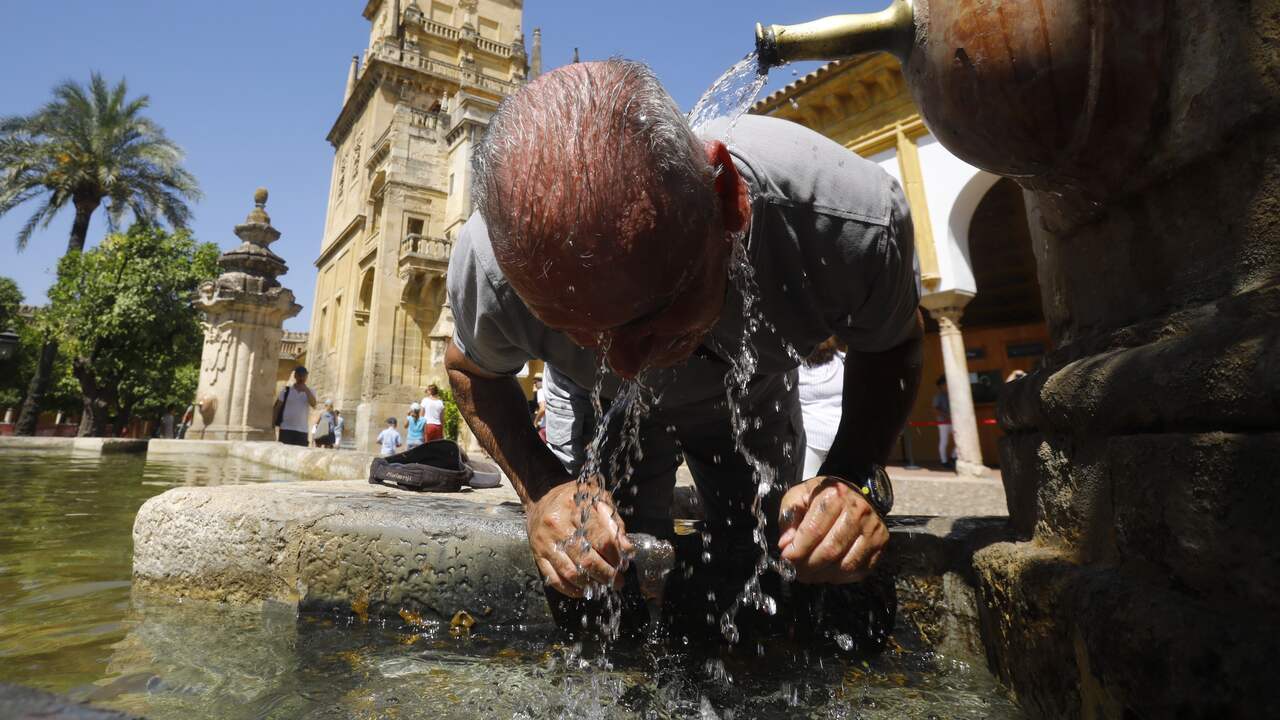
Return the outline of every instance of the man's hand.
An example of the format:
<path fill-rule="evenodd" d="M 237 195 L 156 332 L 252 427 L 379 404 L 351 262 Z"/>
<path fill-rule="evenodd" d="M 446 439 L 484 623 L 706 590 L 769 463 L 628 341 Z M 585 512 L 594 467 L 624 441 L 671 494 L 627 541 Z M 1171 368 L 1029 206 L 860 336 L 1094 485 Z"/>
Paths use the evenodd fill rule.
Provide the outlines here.
<path fill-rule="evenodd" d="M 538 568 L 548 585 L 563 594 L 575 598 L 583 597 L 585 588 L 592 583 L 620 588 L 623 582 L 624 559 L 631 556 L 633 549 L 626 537 L 622 520 L 616 511 L 610 494 L 593 483 L 584 484 L 569 482 L 554 487 L 527 508 L 527 527 L 529 543 Z M 577 532 L 582 525 L 582 508 L 591 500 L 575 498 L 580 491 L 595 499 L 586 515 L 585 534 Z"/>
<path fill-rule="evenodd" d="M 834 478 L 819 476 L 791 488 L 784 496 L 781 505 L 780 526 L 783 532 L 778 544 L 783 558 L 794 565 L 798 581 L 806 583 L 843 584 L 859 581 L 867 576 L 878 560 L 888 540 L 888 532 L 882 520 L 856 489 Z"/>

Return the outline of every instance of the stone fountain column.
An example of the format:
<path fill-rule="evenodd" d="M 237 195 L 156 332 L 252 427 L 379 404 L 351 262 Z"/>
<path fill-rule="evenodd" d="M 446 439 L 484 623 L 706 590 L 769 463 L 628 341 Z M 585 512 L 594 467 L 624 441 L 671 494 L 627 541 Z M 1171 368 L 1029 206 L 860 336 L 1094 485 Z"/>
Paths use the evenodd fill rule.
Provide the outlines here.
<path fill-rule="evenodd" d="M 1134 0 L 1008 2 L 916 2 L 930 13 L 931 33 L 912 58 L 920 105 L 941 141 L 974 164 L 1015 178 L 1026 188 L 1044 307 L 1056 348 L 1033 374 L 1006 387 L 998 411 L 1003 429 L 1001 466 L 1017 542 L 995 544 L 974 555 L 983 634 L 991 664 L 1032 717 L 1280 717 L 1280 686 L 1269 676 L 1280 634 L 1280 331 L 1280 1 Z"/>
<path fill-rule="evenodd" d="M 977 421 L 973 401 L 965 347 L 960 323 L 964 307 L 973 296 L 954 292 L 943 292 L 922 298 L 922 303 L 939 326 L 940 342 L 957 457 L 955 471 L 960 475 L 976 477 L 989 474 L 982 460 Z"/>
<path fill-rule="evenodd" d="M 1280 717 L 1280 686 L 1269 673 L 1280 641 L 1280 327 L 1280 0 L 895 0 L 889 12 L 758 31 L 758 44 L 767 62 L 891 49 L 904 61 L 904 73 L 931 133 L 956 156 L 984 170 L 1015 179 L 1026 190 L 1044 308 L 1055 348 L 1034 373 L 1003 388 L 1000 405 L 1002 473 L 1016 542 L 991 544 L 972 557 L 984 641 L 990 662 L 1032 718 Z"/>
<path fill-rule="evenodd" d="M 282 287 L 276 278 L 287 271 L 286 262 L 267 248 L 280 236 L 266 212 L 267 190 L 260 188 L 254 193 L 255 206 L 244 223 L 235 227 L 235 234 L 243 241 L 238 247 L 221 255 L 219 262 L 224 271 L 216 280 L 202 283 L 195 304 L 204 314 L 205 339 L 197 398 L 197 413 L 187 438 L 211 440 L 274 440 L 272 412 L 284 321 L 302 311 L 291 291 Z"/>

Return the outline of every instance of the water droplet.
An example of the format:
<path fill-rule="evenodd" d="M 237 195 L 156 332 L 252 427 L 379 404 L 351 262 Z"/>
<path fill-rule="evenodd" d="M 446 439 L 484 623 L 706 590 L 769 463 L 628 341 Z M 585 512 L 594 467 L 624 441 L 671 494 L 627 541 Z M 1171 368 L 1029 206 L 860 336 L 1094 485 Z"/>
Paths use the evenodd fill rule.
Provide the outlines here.
<path fill-rule="evenodd" d="M 726 641 L 732 644 L 738 643 L 739 637 L 739 630 L 729 614 L 725 613 L 721 618 L 720 627 L 721 632 Z"/>
<path fill-rule="evenodd" d="M 834 638 L 838 646 L 844 651 L 849 651 L 853 649 L 854 642 L 851 636 L 843 633 L 838 633 Z"/>

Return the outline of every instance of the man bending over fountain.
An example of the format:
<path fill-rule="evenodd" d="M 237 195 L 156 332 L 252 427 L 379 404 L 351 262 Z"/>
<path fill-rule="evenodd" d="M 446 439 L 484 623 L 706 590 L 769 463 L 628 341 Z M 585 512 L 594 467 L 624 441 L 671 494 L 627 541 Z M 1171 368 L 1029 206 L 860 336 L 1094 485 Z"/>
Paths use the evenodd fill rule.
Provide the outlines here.
<path fill-rule="evenodd" d="M 503 101 L 474 157 L 476 212 L 459 233 L 448 272 L 448 294 L 457 329 L 445 361 L 460 411 L 484 447 L 506 471 L 525 504 L 530 547 L 550 588 L 580 598 L 592 583 L 617 584 L 630 547 L 622 531 L 672 537 L 671 502 L 679 459 L 686 460 L 702 499 L 710 538 L 702 556 L 714 571 L 751 577 L 762 544 L 792 563 L 801 584 L 847 584 L 861 580 L 877 562 L 889 538 L 882 516 L 893 501 L 882 466 L 905 421 L 919 383 L 921 334 L 908 207 L 896 182 L 876 166 L 800 125 L 755 115 L 695 133 L 648 68 L 629 61 L 571 64 L 544 75 Z M 800 359 L 833 334 L 848 345 L 842 421 L 826 461 L 815 478 L 798 477 L 805 444 L 794 377 Z M 592 399 L 602 358 L 609 369 L 598 384 L 610 426 L 599 454 L 604 477 L 582 488 L 598 498 L 588 512 L 579 512 L 575 480 L 596 433 Z M 545 359 L 547 445 L 531 427 L 516 373 L 529 358 Z M 650 407 L 638 423 L 639 453 L 632 454 L 630 477 L 610 495 L 626 474 L 624 419 L 640 415 L 606 410 L 632 377 L 646 389 L 622 395 Z M 766 524 L 763 539 L 752 535 L 761 511 Z M 733 597 L 720 596 L 717 608 L 736 608 Z"/>

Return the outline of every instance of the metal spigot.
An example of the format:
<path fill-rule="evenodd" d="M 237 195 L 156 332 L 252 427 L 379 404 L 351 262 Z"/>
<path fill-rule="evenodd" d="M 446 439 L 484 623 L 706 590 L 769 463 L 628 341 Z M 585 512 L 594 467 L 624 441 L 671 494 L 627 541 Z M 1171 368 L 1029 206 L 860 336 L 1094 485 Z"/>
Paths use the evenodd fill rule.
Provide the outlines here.
<path fill-rule="evenodd" d="M 886 51 L 894 54 L 905 63 L 915 42 L 914 0 L 893 0 L 888 9 L 875 13 L 835 15 L 796 25 L 756 25 L 756 46 L 761 68 L 765 69 L 793 61 L 806 60 L 835 60 L 871 52 Z"/>
<path fill-rule="evenodd" d="M 636 568 L 641 594 L 650 605 L 660 610 L 664 595 L 666 578 L 674 567 L 675 559 L 675 550 L 673 544 L 667 541 L 658 539 L 651 535 L 639 533 L 628 533 L 627 536 L 634 548 L 634 555 L 632 561 Z"/>

